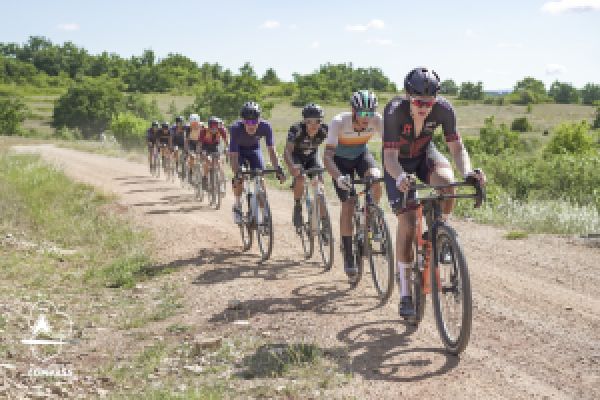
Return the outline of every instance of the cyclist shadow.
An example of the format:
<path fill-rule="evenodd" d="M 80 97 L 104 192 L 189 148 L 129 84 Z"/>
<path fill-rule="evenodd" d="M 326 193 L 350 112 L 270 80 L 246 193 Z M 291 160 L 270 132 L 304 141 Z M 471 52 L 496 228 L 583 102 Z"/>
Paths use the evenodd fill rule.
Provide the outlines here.
<path fill-rule="evenodd" d="M 342 349 L 330 349 L 330 353 L 335 355 L 338 362 L 344 369 L 357 373 L 370 380 L 381 380 L 391 382 L 415 382 L 446 374 L 457 366 L 459 362 L 459 357 L 448 354 L 443 349 L 422 347 L 418 348 L 408 347 L 411 343 L 410 337 L 416 332 L 416 328 L 405 324 L 400 320 L 385 320 L 360 323 L 341 330 L 337 335 L 337 339 L 348 345 Z"/>
<path fill-rule="evenodd" d="M 195 205 L 197 206 L 181 207 L 173 209 L 166 209 L 150 210 L 145 212 L 145 214 L 150 215 L 158 215 L 178 213 L 191 213 L 197 211 L 211 211 L 214 209 L 207 205 Z"/>
<path fill-rule="evenodd" d="M 112 179 L 114 180 L 123 181 L 128 180 L 139 179 L 150 180 L 154 180 L 156 179 L 150 176 L 136 175 L 132 176 L 126 176 L 116 177 Z"/>
<path fill-rule="evenodd" d="M 218 268 L 208 269 L 204 271 L 194 279 L 193 284 L 216 284 L 229 281 L 233 281 L 237 279 L 254 279 L 258 278 L 269 281 L 273 280 L 292 279 L 299 277 L 304 277 L 321 274 L 317 267 L 305 262 L 295 261 L 287 259 L 276 259 L 262 262 L 259 256 L 251 253 L 245 253 L 238 250 L 227 248 L 208 248 L 200 250 L 198 256 L 194 258 L 194 263 L 199 266 L 207 264 L 218 266 Z"/>
<path fill-rule="evenodd" d="M 224 310 L 213 315 L 209 322 L 228 322 L 243 318 L 247 319 L 259 315 L 278 315 L 288 313 L 296 313 L 310 311 L 319 314 L 350 315 L 370 312 L 380 305 L 374 303 L 371 296 L 357 296 L 354 291 L 346 287 L 347 281 L 329 281 L 325 283 L 302 285 L 293 290 L 291 297 L 276 297 L 270 296 L 260 299 L 253 299 L 242 301 L 233 308 L 228 305 Z"/>

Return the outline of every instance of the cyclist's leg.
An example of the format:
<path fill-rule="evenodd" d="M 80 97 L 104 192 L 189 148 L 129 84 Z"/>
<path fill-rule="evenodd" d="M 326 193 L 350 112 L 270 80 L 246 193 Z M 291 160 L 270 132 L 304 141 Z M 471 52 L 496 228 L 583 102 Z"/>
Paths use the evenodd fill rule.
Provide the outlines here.
<path fill-rule="evenodd" d="M 358 273 L 354 264 L 352 239 L 353 231 L 352 219 L 354 214 L 354 198 L 349 196 L 349 192 L 338 187 L 337 182 L 333 179 L 333 184 L 337 195 L 341 203 L 340 222 L 340 235 L 342 243 L 344 259 L 344 267 L 347 273 L 353 274 Z M 334 156 L 334 161 L 338 169 L 342 175 L 349 175 L 353 177 L 356 164 L 356 160 L 347 159 L 342 157 Z"/>
<path fill-rule="evenodd" d="M 382 178 L 381 170 L 379 169 L 373 156 L 370 152 L 366 151 L 361 157 L 361 160 L 357 167 L 357 171 L 358 175 L 362 178 L 366 176 L 371 176 L 374 178 Z M 378 204 L 381 198 L 382 194 L 382 189 L 380 183 L 375 183 L 371 188 L 373 196 L 373 200 Z"/>
<path fill-rule="evenodd" d="M 427 178 L 426 182 L 436 185 L 444 185 L 454 182 L 454 175 L 451 165 L 446 158 L 434 147 L 430 147 L 427 152 L 427 161 L 422 168 L 426 168 L 426 171 L 420 173 L 427 174 Z M 442 202 L 442 211 L 443 219 L 446 220 L 449 214 L 451 214 L 455 204 L 455 199 L 447 199 Z M 442 193 L 449 194 L 455 194 L 455 188 L 452 187 L 441 190 Z"/>

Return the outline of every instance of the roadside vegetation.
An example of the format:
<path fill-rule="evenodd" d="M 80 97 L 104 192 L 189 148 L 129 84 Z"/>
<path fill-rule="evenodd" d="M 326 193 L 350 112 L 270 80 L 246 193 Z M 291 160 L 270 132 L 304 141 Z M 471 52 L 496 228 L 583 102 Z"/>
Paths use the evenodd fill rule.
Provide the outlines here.
<path fill-rule="evenodd" d="M 25 44 L 0 43 L 0 108 L 0 131 L 5 134 L 58 139 L 68 146 L 106 154 L 141 159 L 145 131 L 151 120 L 172 121 L 176 115 L 197 112 L 203 117 L 217 115 L 230 121 L 236 118 L 240 103 L 250 99 L 260 102 L 276 130 L 278 150 L 282 152 L 287 128 L 299 118 L 301 105 L 311 101 L 323 103 L 328 118 L 347 108 L 346 101 L 352 90 L 367 87 L 377 91 L 382 105 L 396 94 L 398 88 L 378 68 L 357 68 L 350 64 L 325 64 L 308 74 L 295 74 L 291 82 L 282 82 L 274 69 L 268 69 L 261 78 L 247 62 L 236 73 L 217 64 L 199 64 L 180 54 L 171 54 L 159 60 L 150 49 L 128 59 L 109 53 L 93 55 L 69 42 L 59 45 L 41 37 L 31 37 Z M 474 160 L 474 165 L 484 169 L 490 180 L 488 204 L 480 210 L 471 210 L 466 202 L 459 203 L 458 213 L 482 222 L 509 225 L 532 232 L 571 233 L 600 232 L 598 214 L 600 210 L 598 163 L 600 133 L 600 84 L 590 83 L 579 89 L 559 80 L 546 87 L 542 81 L 527 76 L 516 83 L 510 93 L 487 93 L 481 82 L 455 82 L 451 79 L 442 80 L 442 94 L 450 98 L 458 115 L 459 130 Z M 104 131 L 104 138 L 113 138 L 125 152 L 105 140 L 100 146 L 89 144 L 89 139 L 97 140 Z M 380 158 L 380 142 L 370 145 L 376 157 Z M 436 135 L 438 147 L 446 151 L 440 135 Z"/>

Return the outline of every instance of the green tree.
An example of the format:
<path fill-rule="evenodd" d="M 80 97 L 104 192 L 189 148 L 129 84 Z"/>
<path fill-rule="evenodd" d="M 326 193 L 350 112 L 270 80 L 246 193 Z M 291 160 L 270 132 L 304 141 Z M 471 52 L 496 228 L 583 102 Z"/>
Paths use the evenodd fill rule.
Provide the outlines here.
<path fill-rule="evenodd" d="M 258 102 L 262 108 L 264 118 L 268 117 L 274 104 L 265 100 L 262 84 L 251 65 L 247 63 L 239 69 L 239 75 L 230 75 L 225 81 L 212 80 L 207 82 L 198 92 L 196 96 L 195 102 L 184 110 L 186 114 L 194 112 L 204 115 L 215 115 L 230 121 L 239 117 L 239 111 L 244 102 L 251 101 Z"/>
<path fill-rule="evenodd" d="M 16 135 L 21 133 L 21 126 L 28 114 L 28 110 L 21 97 L 0 97 L 0 134 L 9 135 Z"/>
<path fill-rule="evenodd" d="M 507 100 L 512 103 L 521 104 L 535 104 L 545 102 L 549 100 L 544 83 L 543 82 L 532 77 L 526 77 L 522 80 L 517 82 L 512 93 L 507 96 Z"/>
<path fill-rule="evenodd" d="M 572 123 L 568 122 L 560 124 L 555 130 L 554 134 L 544 149 L 544 155 L 547 156 L 555 154 L 575 154 L 580 155 L 594 152 L 594 144 L 593 139 L 589 132 L 590 131 L 590 127 L 587 121 L 582 121 L 578 123 Z"/>
<path fill-rule="evenodd" d="M 440 85 L 440 93 L 442 94 L 453 95 L 457 95 L 459 89 L 455 82 L 451 79 L 447 79 L 447 80 L 442 81 Z"/>
<path fill-rule="evenodd" d="M 280 80 L 277 75 L 274 69 L 272 68 L 268 68 L 265 73 L 261 79 L 262 83 L 266 85 L 276 85 L 280 83 Z"/>
<path fill-rule="evenodd" d="M 117 83 L 106 78 L 91 78 L 87 77 L 75 84 L 63 95 L 57 100 L 54 108 L 52 125 L 57 128 L 63 127 L 76 128 L 80 129 L 86 139 L 105 130 L 114 115 L 124 108 L 124 97 Z"/>
<path fill-rule="evenodd" d="M 570 84 L 557 81 L 552 83 L 552 84 L 548 92 L 549 96 L 553 98 L 556 103 L 563 104 L 571 104 L 579 102 L 579 94 L 576 88 Z"/>
<path fill-rule="evenodd" d="M 581 95 L 582 103 L 585 104 L 592 105 L 596 101 L 600 101 L 600 85 L 591 83 L 587 83 L 581 91 Z"/>
<path fill-rule="evenodd" d="M 465 82 L 461 83 L 461 85 L 458 98 L 468 100 L 482 100 L 484 95 L 483 90 L 483 85 L 481 81 L 475 83 L 469 82 Z"/>

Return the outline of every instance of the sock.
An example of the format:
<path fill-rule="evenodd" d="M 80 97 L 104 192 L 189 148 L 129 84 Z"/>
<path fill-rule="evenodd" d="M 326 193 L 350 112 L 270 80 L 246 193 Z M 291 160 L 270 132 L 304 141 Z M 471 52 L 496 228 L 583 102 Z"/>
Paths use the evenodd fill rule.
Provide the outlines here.
<path fill-rule="evenodd" d="M 352 236 L 343 236 L 341 237 L 344 250 L 344 256 L 345 260 L 349 260 L 353 258 L 352 251 Z"/>
<path fill-rule="evenodd" d="M 235 204 L 234 202 L 235 207 L 240 208 L 241 208 L 241 197 L 239 198 L 235 198 Z"/>
<path fill-rule="evenodd" d="M 444 222 L 448 221 L 449 215 L 450 214 L 442 214 L 442 219 Z"/>
<path fill-rule="evenodd" d="M 410 295 L 408 284 L 408 280 L 406 276 L 407 271 L 412 267 L 411 263 L 405 263 L 398 261 L 397 264 L 397 274 L 399 278 L 400 284 L 400 296 L 402 297 Z"/>

